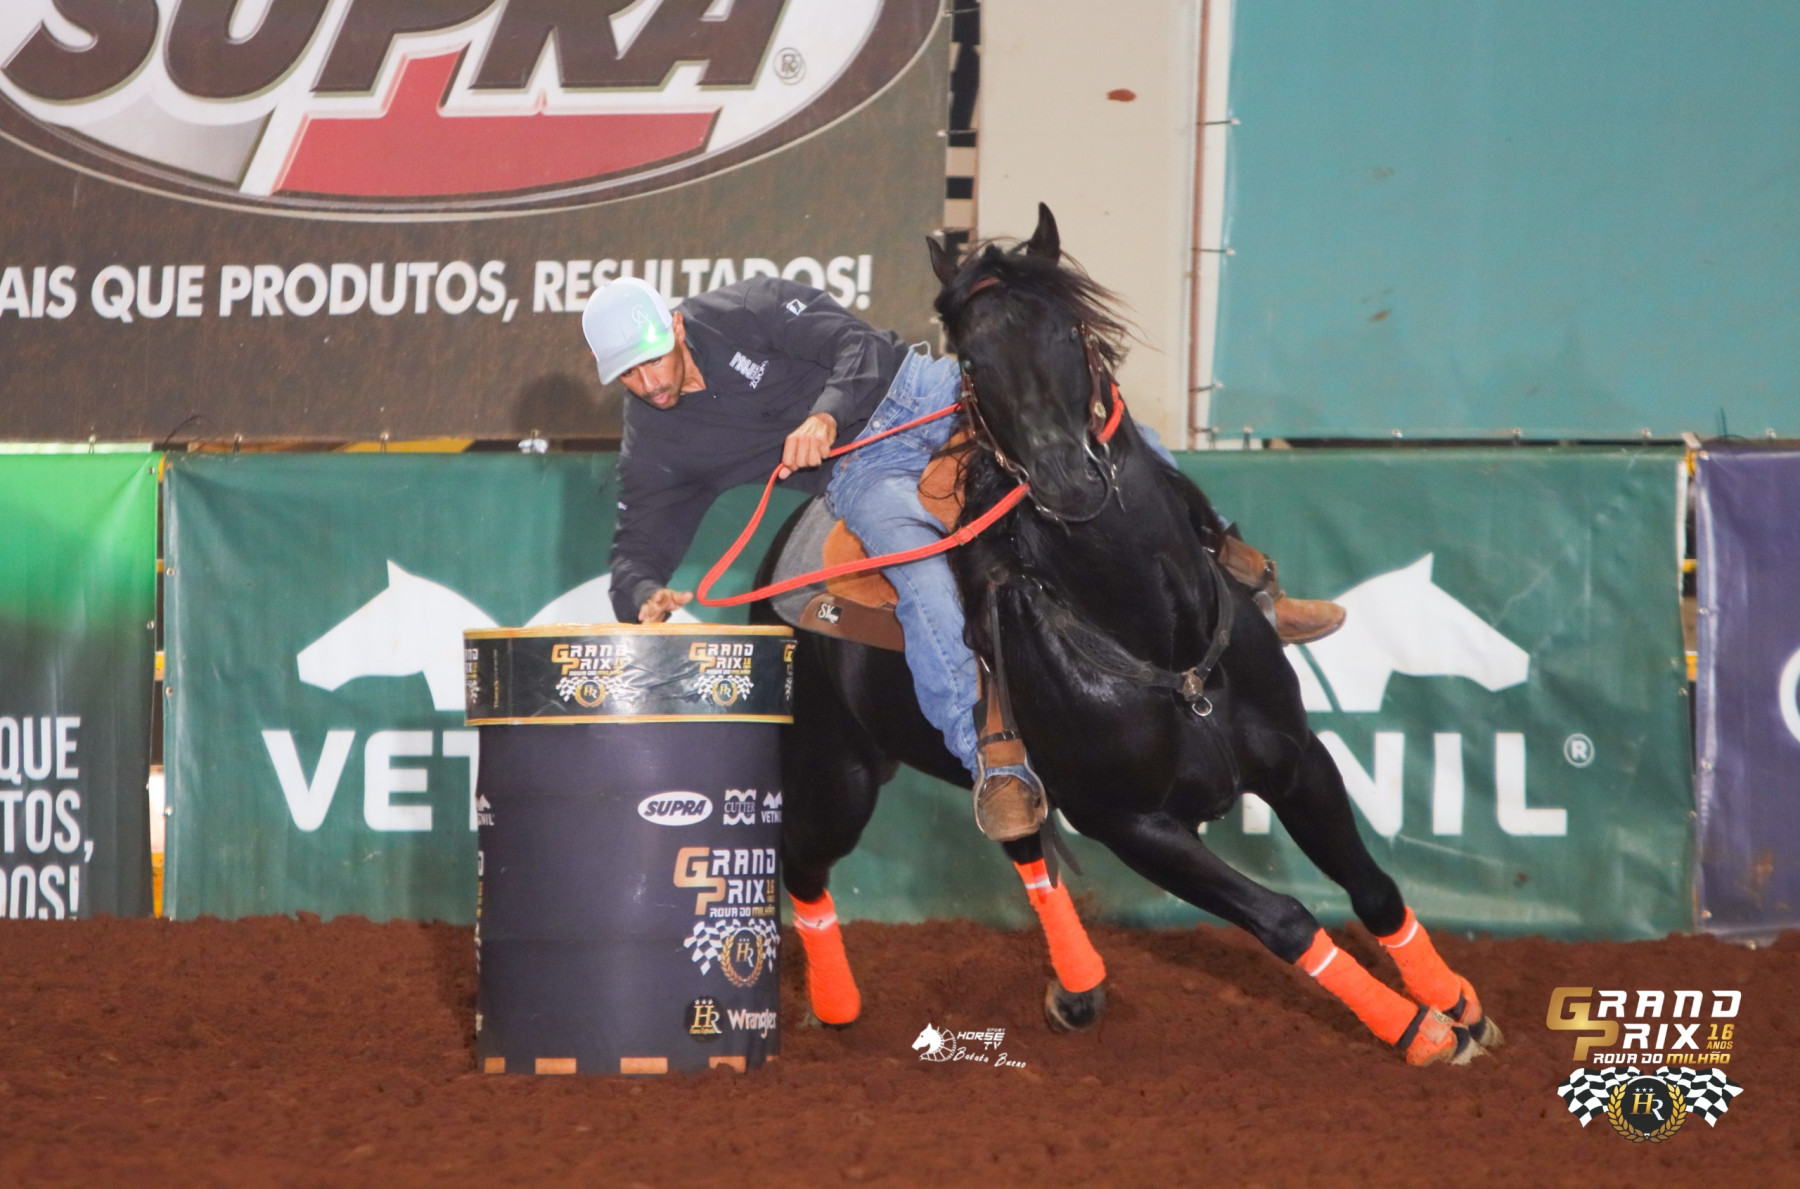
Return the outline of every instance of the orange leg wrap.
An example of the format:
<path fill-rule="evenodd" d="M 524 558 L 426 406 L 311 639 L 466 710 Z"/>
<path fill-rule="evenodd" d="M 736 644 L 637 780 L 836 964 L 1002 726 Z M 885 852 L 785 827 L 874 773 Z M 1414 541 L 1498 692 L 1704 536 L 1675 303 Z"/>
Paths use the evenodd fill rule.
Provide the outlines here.
<path fill-rule="evenodd" d="M 1447 966 L 1436 951 L 1425 929 L 1418 922 L 1412 910 L 1408 907 L 1403 925 L 1395 933 L 1377 939 L 1399 967 L 1407 993 L 1419 1002 L 1448 1013 L 1464 995 L 1466 983 Z M 1469 1020 L 1479 1018 L 1478 1009 Z M 1468 999 L 1474 1000 L 1471 988 Z"/>
<path fill-rule="evenodd" d="M 790 897 L 794 926 L 806 955 L 807 983 L 811 1007 L 818 1020 L 829 1025 L 846 1025 L 859 1018 L 861 999 L 848 963 L 831 894 L 827 891 L 819 900 L 808 903 Z"/>
<path fill-rule="evenodd" d="M 1027 864 L 1014 864 L 1026 888 L 1028 897 L 1040 920 L 1048 945 L 1053 968 L 1062 987 L 1071 993 L 1082 993 L 1099 985 L 1105 978 L 1104 962 L 1092 945 L 1079 918 L 1065 883 L 1050 884 L 1045 861 L 1040 860 Z"/>
<path fill-rule="evenodd" d="M 1419 1011 L 1419 1007 L 1375 979 L 1353 956 L 1338 949 L 1321 928 L 1297 964 L 1327 990 L 1343 1001 L 1374 1034 L 1388 1044 L 1397 1044 Z"/>

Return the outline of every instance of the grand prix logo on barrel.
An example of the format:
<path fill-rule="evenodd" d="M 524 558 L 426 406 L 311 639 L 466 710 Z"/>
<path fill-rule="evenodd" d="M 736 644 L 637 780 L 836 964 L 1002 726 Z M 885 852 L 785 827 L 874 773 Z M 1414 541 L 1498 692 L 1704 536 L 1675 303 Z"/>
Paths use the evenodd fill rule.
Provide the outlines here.
<path fill-rule="evenodd" d="M 189 200 L 324 216 L 401 217 L 430 212 L 478 213 L 575 206 L 662 189 L 765 156 L 852 113 L 901 75 L 924 47 L 939 16 L 937 0 L 25 0 L 0 6 L 0 136 L 87 172 Z"/>
<path fill-rule="evenodd" d="M 689 659 L 698 664 L 697 690 L 705 697 L 721 708 L 730 706 L 751 693 L 755 686 L 751 674 L 755 647 L 747 642 L 694 641 L 690 646 Z"/>
<path fill-rule="evenodd" d="M 716 965 L 730 984 L 744 988 L 752 986 L 775 964 L 779 946 L 779 929 L 776 913 L 776 852 L 773 847 L 717 848 L 697 846 L 681 848 L 676 855 L 673 879 L 674 887 L 695 890 L 694 913 L 701 918 L 683 942 L 703 975 Z"/>
<path fill-rule="evenodd" d="M 610 644 L 584 643 L 559 643 L 553 646 L 550 657 L 552 663 L 560 666 L 561 676 L 556 687 L 558 695 L 566 701 L 572 698 L 584 708 L 596 708 L 613 692 L 630 693 L 623 675 L 629 664 L 629 655 L 625 650 Z"/>

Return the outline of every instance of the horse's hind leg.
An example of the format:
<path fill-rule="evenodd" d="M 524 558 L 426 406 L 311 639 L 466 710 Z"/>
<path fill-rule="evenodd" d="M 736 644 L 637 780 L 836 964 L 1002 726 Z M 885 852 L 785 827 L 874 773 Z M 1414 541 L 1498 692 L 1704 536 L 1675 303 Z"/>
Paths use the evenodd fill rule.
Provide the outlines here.
<path fill-rule="evenodd" d="M 1059 879 L 1053 885 L 1042 852 L 1040 835 L 1002 844 L 1021 879 L 1044 932 L 1055 977 L 1046 990 L 1045 1016 L 1052 1028 L 1063 1031 L 1084 1031 L 1097 1025 L 1105 1007 L 1105 965 L 1081 924 L 1066 883 Z"/>
<path fill-rule="evenodd" d="M 1127 864 L 1152 882 L 1200 908 L 1248 930 L 1280 959 L 1297 965 L 1351 1009 L 1376 1036 L 1399 1049 L 1410 1065 L 1466 1060 L 1476 1048 L 1454 1032 L 1449 1021 L 1430 1008 L 1413 1003 L 1376 980 L 1352 956 L 1335 948 L 1315 918 L 1295 899 L 1263 887 L 1219 859 L 1193 833 L 1165 813 L 1141 814 L 1115 825 L 1102 840 Z"/>
<path fill-rule="evenodd" d="M 1445 964 L 1390 876 L 1378 866 L 1361 839 L 1340 774 L 1326 749 L 1315 735 L 1305 750 L 1293 789 L 1273 805 L 1284 826 L 1314 865 L 1349 893 L 1353 910 L 1400 968 L 1407 994 L 1419 1003 L 1445 1013 L 1485 1048 L 1496 1047 L 1504 1039 L 1498 1025 L 1486 1015 L 1472 985 Z"/>

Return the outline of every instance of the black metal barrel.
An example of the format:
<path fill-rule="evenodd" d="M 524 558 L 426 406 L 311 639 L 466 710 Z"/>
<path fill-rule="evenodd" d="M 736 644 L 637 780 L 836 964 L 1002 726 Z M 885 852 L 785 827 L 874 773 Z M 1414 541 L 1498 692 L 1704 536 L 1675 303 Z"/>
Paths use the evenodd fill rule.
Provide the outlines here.
<path fill-rule="evenodd" d="M 789 629 L 696 625 L 558 625 L 465 633 L 467 721 L 480 729 L 477 943 L 479 959 L 478 1048 L 487 1073 L 639 1074 L 754 1068 L 779 1052 L 779 853 L 782 804 L 778 725 L 791 722 L 793 637 Z"/>

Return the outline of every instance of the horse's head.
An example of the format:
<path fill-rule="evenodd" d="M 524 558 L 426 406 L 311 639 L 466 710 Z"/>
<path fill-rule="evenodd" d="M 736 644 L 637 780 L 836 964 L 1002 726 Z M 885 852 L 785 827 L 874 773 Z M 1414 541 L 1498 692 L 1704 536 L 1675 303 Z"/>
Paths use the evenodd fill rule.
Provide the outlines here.
<path fill-rule="evenodd" d="M 960 262 L 936 240 L 928 240 L 934 270 L 943 286 L 934 304 L 964 371 L 964 396 L 977 434 L 1005 468 L 1031 484 L 1033 500 L 1046 515 L 1065 520 L 1092 519 L 1111 492 L 1111 467 L 1095 434 L 1112 410 L 1111 372 L 1122 357 L 1123 324 L 1113 309 L 1114 296 L 1062 259 L 1056 223 L 1048 207 L 1040 204 L 1038 226 L 1029 241 L 1010 249 L 987 243 Z"/>

